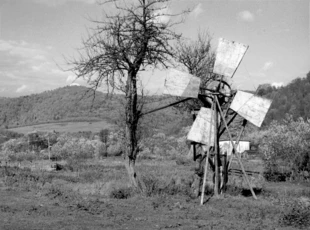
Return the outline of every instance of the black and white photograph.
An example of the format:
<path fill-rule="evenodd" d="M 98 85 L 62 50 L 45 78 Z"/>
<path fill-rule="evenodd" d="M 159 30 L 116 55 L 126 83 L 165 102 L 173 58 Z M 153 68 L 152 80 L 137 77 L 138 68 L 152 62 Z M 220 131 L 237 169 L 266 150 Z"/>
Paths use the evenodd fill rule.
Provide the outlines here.
<path fill-rule="evenodd" d="M 310 229 L 310 0 L 0 0 L 0 229 L 7 230 L 163 230 L 167 229 L 182 230 L 202 229 L 207 230 L 281 230 Z"/>

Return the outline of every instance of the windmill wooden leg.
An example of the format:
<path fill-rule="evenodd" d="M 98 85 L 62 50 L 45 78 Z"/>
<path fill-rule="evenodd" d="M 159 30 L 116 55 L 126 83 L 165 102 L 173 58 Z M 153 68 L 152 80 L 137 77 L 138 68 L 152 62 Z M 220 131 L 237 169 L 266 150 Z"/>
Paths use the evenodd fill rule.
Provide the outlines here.
<path fill-rule="evenodd" d="M 218 115 L 216 103 L 214 102 L 215 103 L 214 110 L 214 124 L 215 122 L 214 129 L 214 160 L 215 170 L 214 191 L 214 195 L 217 197 L 220 193 L 220 185 L 221 181 L 220 174 L 220 157 L 218 141 Z M 217 98 L 216 95 L 215 98 Z"/>
<path fill-rule="evenodd" d="M 210 153 L 210 148 L 208 148 L 206 155 L 206 160 L 204 173 L 202 187 L 201 195 L 201 199 L 200 204 L 203 205 L 204 197 L 206 183 L 206 179 L 208 170 L 208 161 Z"/>
<path fill-rule="evenodd" d="M 247 120 L 244 119 L 243 122 L 242 127 L 240 131 L 237 139 L 235 143 L 235 146 L 238 146 L 239 142 L 244 131 L 245 127 L 247 123 Z M 233 158 L 233 154 L 234 156 L 233 151 L 230 156 L 230 159 L 227 167 L 229 171 L 229 169 L 230 168 Z"/>
<path fill-rule="evenodd" d="M 251 185 L 247 175 L 245 171 L 244 167 L 241 161 L 240 156 L 236 150 L 236 148 L 235 144 L 234 144 L 229 130 L 226 122 L 224 117 L 220 106 L 218 101 L 217 97 L 215 97 L 215 101 L 219 110 L 221 116 L 225 126 L 226 126 L 227 131 L 231 142 L 234 150 L 236 154 L 237 158 L 238 161 L 244 175 L 247 183 L 254 198 L 255 199 L 257 199 L 256 195 Z"/>
<path fill-rule="evenodd" d="M 223 182 L 221 187 L 221 191 L 225 191 L 224 192 L 226 191 L 226 187 L 228 180 L 228 174 L 227 159 L 227 153 L 226 151 L 223 155 L 223 161 L 222 165 L 223 171 L 223 176 L 222 180 Z"/>
<path fill-rule="evenodd" d="M 192 145 L 193 155 L 193 159 L 195 162 L 197 158 L 196 145 L 193 141 L 191 144 Z"/>
<path fill-rule="evenodd" d="M 208 169 L 208 165 L 210 152 L 211 139 L 213 119 L 217 119 L 213 113 L 213 108 L 216 108 L 216 105 L 213 103 L 211 107 L 211 112 L 212 110 L 211 117 L 210 125 L 209 136 L 209 140 L 207 145 L 207 149 L 206 160 L 204 172 L 203 181 L 202 187 L 201 198 L 200 204 L 203 205 L 204 199 L 205 188 L 206 182 L 207 173 Z M 217 124 L 215 122 L 214 127 L 217 128 Z"/>

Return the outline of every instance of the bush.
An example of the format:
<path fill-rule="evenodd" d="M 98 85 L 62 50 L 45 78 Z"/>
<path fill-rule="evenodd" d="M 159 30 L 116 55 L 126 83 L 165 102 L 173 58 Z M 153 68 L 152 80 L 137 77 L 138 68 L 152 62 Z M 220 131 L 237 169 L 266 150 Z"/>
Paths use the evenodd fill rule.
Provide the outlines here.
<path fill-rule="evenodd" d="M 3 144 L 2 149 L 6 154 L 16 153 L 20 152 L 24 152 L 28 150 L 29 148 L 28 142 L 26 138 L 22 137 L 22 138 L 15 139 L 11 139 Z"/>
<path fill-rule="evenodd" d="M 291 174 L 292 175 L 305 171 L 310 172 L 310 121 L 305 121 L 301 118 L 294 122 L 289 115 L 283 122 L 272 122 L 267 130 L 261 132 L 261 138 L 259 148 L 260 153 L 264 154 L 265 158 L 265 162 L 266 176 L 272 180 L 276 179 L 277 177 L 281 180 Z M 285 172 L 281 172 L 280 166 L 286 169 Z"/>
<path fill-rule="evenodd" d="M 310 226 L 310 207 L 306 207 L 299 204 L 294 204 L 293 206 L 288 209 L 286 208 L 284 212 L 282 213 L 280 217 L 279 222 L 282 226 L 288 226 L 302 229 L 303 228 L 307 228 L 307 230 Z"/>
<path fill-rule="evenodd" d="M 89 159 L 95 157 L 96 153 L 97 146 L 98 146 L 100 142 L 95 140 L 90 140 L 80 137 L 82 138 L 73 137 L 67 134 L 63 134 L 57 138 L 57 143 L 53 145 L 51 149 L 52 155 L 53 158 L 57 158 L 58 160 L 63 159 L 73 158 L 82 160 L 83 159 Z"/>
<path fill-rule="evenodd" d="M 127 199 L 133 196 L 134 192 L 134 190 L 130 187 L 123 187 L 119 188 L 115 188 L 115 189 L 111 191 L 109 196 L 110 198 L 119 199 Z"/>
<path fill-rule="evenodd" d="M 108 156 L 108 152 L 107 147 L 104 143 L 100 143 L 97 147 L 96 152 L 96 157 L 97 159 L 106 157 Z"/>
<path fill-rule="evenodd" d="M 116 142 L 118 143 L 109 146 L 107 151 L 109 151 L 106 153 L 110 156 L 121 156 L 123 153 L 123 147 L 121 143 L 120 142 Z"/>
<path fill-rule="evenodd" d="M 142 181 L 140 186 L 142 189 L 142 193 L 146 196 L 148 197 L 160 195 L 180 195 L 193 196 L 192 191 L 190 183 L 186 183 L 186 182 L 181 180 L 181 178 L 177 178 L 177 179 L 173 178 L 168 181 L 164 181 L 157 178 L 156 176 L 152 175 L 145 175 L 141 177 Z"/>

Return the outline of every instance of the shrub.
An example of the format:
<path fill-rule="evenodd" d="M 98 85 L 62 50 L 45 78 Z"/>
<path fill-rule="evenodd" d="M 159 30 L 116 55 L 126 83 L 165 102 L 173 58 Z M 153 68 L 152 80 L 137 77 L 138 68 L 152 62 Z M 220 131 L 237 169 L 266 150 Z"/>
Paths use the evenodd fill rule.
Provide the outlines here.
<path fill-rule="evenodd" d="M 109 196 L 110 198 L 119 199 L 127 199 L 133 196 L 134 192 L 134 190 L 130 187 L 123 187 L 119 188 L 115 188 L 115 189 L 111 191 Z"/>
<path fill-rule="evenodd" d="M 28 150 L 29 148 L 28 142 L 26 138 L 22 137 L 22 138 L 15 139 L 11 139 L 3 144 L 2 149 L 6 154 L 21 152 L 24 152 Z"/>
<path fill-rule="evenodd" d="M 120 142 L 116 142 L 118 143 L 109 146 L 107 152 L 109 156 L 121 156 L 123 153 L 123 147 L 121 143 Z"/>
<path fill-rule="evenodd" d="M 306 228 L 310 227 L 310 207 L 303 206 L 299 204 L 296 203 L 291 207 L 287 209 L 287 207 L 284 212 L 283 211 L 280 217 L 279 222 L 282 226 L 288 226 L 298 228 Z"/>
<path fill-rule="evenodd" d="M 108 141 L 109 134 L 109 130 L 107 129 L 102 129 L 101 131 L 100 129 L 99 135 L 100 141 L 105 144 L 107 145 Z"/>
<path fill-rule="evenodd" d="M 108 155 L 108 151 L 107 146 L 103 143 L 101 143 L 97 145 L 96 152 L 96 157 L 97 159 L 101 158 L 109 156 Z"/>
<path fill-rule="evenodd" d="M 278 177 L 281 180 L 289 175 L 293 172 L 299 173 L 305 171 L 310 171 L 310 121 L 305 121 L 301 118 L 294 122 L 289 115 L 283 122 L 272 122 L 267 130 L 260 133 L 261 137 L 259 148 L 259 150 L 265 157 L 266 176 L 273 180 Z M 285 169 L 280 176 L 280 166 Z"/>
<path fill-rule="evenodd" d="M 51 150 L 53 159 L 54 158 L 61 159 L 66 159 L 70 158 L 81 159 L 79 160 L 92 158 L 95 156 L 97 147 L 99 145 L 99 141 L 94 140 L 90 140 L 83 138 L 79 138 L 73 137 L 67 134 L 62 134 L 64 135 L 59 136 L 56 144 L 52 146 Z"/>
<path fill-rule="evenodd" d="M 169 182 L 162 180 L 158 179 L 156 176 L 152 175 L 144 175 L 141 177 L 142 183 L 141 181 L 140 187 L 142 188 L 142 192 L 145 196 L 152 197 L 150 196 L 165 195 L 181 195 L 192 196 L 192 191 L 190 183 L 186 183 L 186 182 L 181 180 L 181 178 L 173 178 L 168 181 Z"/>

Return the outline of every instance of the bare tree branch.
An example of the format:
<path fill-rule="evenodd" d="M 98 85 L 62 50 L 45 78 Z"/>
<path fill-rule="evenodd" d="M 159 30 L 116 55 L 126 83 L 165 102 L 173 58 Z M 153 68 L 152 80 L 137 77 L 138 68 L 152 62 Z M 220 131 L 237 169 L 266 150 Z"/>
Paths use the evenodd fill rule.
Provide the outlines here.
<path fill-rule="evenodd" d="M 105 13 L 104 19 L 100 21 L 92 21 L 96 26 L 91 31 L 83 42 L 83 49 L 79 50 L 80 54 L 79 58 L 68 63 L 73 67 L 70 70 L 74 72 L 78 78 L 84 78 L 94 90 L 98 89 L 103 83 L 107 85 L 108 89 L 119 90 L 125 93 L 126 153 L 128 160 L 127 168 L 132 184 L 137 187 L 136 174 L 133 168 L 138 151 L 138 139 L 137 132 L 140 114 L 144 104 L 143 95 L 139 99 L 137 89 L 138 77 L 138 73 L 150 65 L 153 68 L 161 66 L 165 68 L 172 64 L 175 52 L 173 42 L 180 39 L 181 35 L 176 33 L 172 30 L 173 26 L 184 21 L 180 17 L 189 11 L 185 11 L 175 14 L 170 12 L 166 4 L 170 0 L 140 0 L 128 3 L 124 1 L 114 0 L 106 0 L 101 3 L 102 5 L 113 4 L 117 13 L 111 14 Z M 176 17 L 178 20 L 171 20 Z"/>

